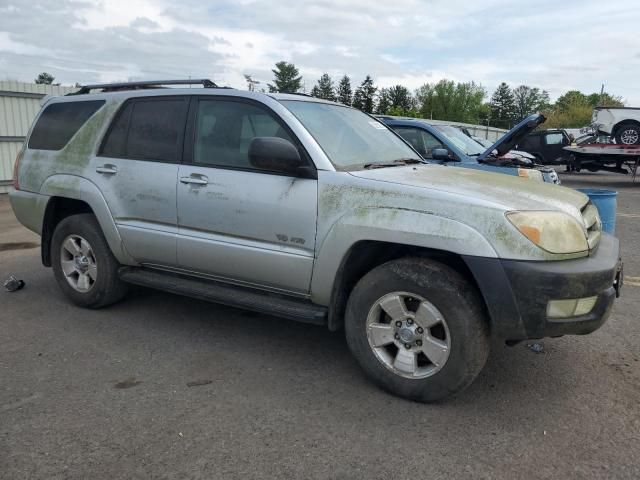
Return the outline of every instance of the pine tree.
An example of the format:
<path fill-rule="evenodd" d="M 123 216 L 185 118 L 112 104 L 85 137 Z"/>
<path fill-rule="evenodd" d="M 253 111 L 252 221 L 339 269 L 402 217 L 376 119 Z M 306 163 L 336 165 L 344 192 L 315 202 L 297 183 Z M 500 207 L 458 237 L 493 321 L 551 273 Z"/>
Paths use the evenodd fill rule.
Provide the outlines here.
<path fill-rule="evenodd" d="M 320 98 L 327 100 L 334 101 L 336 100 L 336 94 L 335 96 L 333 81 L 330 76 L 325 72 L 318 81 L 316 86 L 314 86 L 310 94 L 315 97 Z"/>
<path fill-rule="evenodd" d="M 348 105 L 352 105 L 353 99 L 353 94 L 351 86 L 350 79 L 347 75 L 344 75 L 340 81 L 337 88 L 337 101 L 343 104 Z"/>
<path fill-rule="evenodd" d="M 546 109 L 549 103 L 549 95 L 545 90 L 541 91 L 537 88 L 532 88 L 525 85 L 521 85 L 514 89 L 513 88 L 513 93 L 515 105 L 515 121 L 520 121 L 530 114 L 540 112 Z"/>
<path fill-rule="evenodd" d="M 376 108 L 376 113 L 382 115 L 387 114 L 389 109 L 391 108 L 391 103 L 389 95 L 388 89 L 384 88 L 381 88 L 378 93 L 378 100 Z"/>
<path fill-rule="evenodd" d="M 367 113 L 373 113 L 375 102 L 375 96 L 377 89 L 373 84 L 373 80 L 368 74 L 362 83 L 356 90 L 353 101 L 353 106 Z"/>
<path fill-rule="evenodd" d="M 274 77 L 274 84 L 268 84 L 269 91 L 273 93 L 275 92 L 286 93 L 296 93 L 302 88 L 302 78 L 294 64 L 283 61 L 275 63 L 276 68 L 272 70 Z"/>
<path fill-rule="evenodd" d="M 490 100 L 491 110 L 491 125 L 501 128 L 509 128 L 512 126 L 516 112 L 515 111 L 515 103 L 514 96 L 508 85 L 503 81 L 494 92 Z"/>
<path fill-rule="evenodd" d="M 406 112 L 405 114 L 414 108 L 414 100 L 409 90 L 405 87 L 401 85 L 395 85 L 387 90 L 388 99 L 390 104 L 390 108 L 396 111 Z"/>
<path fill-rule="evenodd" d="M 51 85 L 55 79 L 52 75 L 46 72 L 41 72 L 38 76 L 34 81 L 36 84 L 40 84 Z"/>

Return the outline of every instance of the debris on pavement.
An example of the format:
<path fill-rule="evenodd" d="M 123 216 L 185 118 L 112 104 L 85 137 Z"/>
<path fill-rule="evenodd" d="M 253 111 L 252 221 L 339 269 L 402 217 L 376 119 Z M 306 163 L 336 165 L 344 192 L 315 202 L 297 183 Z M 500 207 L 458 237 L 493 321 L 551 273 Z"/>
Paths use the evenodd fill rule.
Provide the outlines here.
<path fill-rule="evenodd" d="M 539 343 L 533 343 L 531 344 L 526 344 L 527 347 L 532 351 L 537 354 L 544 353 L 544 348 L 543 344 Z"/>
<path fill-rule="evenodd" d="M 212 382 L 212 380 L 207 380 L 199 380 L 187 382 L 187 387 L 192 387 L 205 385 L 213 383 Z"/>
<path fill-rule="evenodd" d="M 11 275 L 4 283 L 3 285 L 6 290 L 10 292 L 14 292 L 19 290 L 23 288 L 25 286 L 25 282 L 23 280 L 19 280 L 14 277 L 16 276 Z"/>

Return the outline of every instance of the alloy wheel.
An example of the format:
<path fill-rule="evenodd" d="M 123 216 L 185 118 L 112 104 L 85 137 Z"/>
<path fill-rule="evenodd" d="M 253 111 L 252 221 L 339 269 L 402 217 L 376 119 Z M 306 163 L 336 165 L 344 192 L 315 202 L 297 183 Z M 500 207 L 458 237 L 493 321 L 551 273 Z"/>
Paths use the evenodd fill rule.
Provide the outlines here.
<path fill-rule="evenodd" d="M 444 316 L 432 303 L 416 294 L 405 292 L 392 292 L 378 299 L 370 309 L 367 319 L 367 336 L 371 349 L 379 361 L 387 368 L 396 374 L 408 378 L 417 379 L 429 377 L 442 369 L 448 359 L 451 347 L 451 338 Z"/>

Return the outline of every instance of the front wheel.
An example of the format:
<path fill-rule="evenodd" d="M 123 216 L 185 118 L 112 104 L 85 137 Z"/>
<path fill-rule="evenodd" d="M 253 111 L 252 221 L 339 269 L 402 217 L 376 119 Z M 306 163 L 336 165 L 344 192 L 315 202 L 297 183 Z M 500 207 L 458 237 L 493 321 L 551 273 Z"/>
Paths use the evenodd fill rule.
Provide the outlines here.
<path fill-rule="evenodd" d="M 619 126 L 616 131 L 615 135 L 615 139 L 617 144 L 628 145 L 633 145 L 640 144 L 640 125 L 633 123 L 626 123 Z"/>
<path fill-rule="evenodd" d="M 483 304 L 476 290 L 464 277 L 448 266 L 424 258 L 404 258 L 383 264 L 365 275 L 356 285 L 349 298 L 345 319 L 346 338 L 351 351 L 370 378 L 386 391 L 408 399 L 424 402 L 436 401 L 460 392 L 474 380 L 485 364 L 489 350 L 489 331 Z"/>

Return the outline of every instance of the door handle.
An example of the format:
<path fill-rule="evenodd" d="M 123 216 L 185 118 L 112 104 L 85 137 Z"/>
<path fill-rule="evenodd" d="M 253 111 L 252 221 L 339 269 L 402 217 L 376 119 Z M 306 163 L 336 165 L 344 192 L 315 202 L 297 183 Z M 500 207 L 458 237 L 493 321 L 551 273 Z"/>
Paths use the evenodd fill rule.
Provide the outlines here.
<path fill-rule="evenodd" d="M 206 176 L 202 175 L 196 175 L 198 176 L 191 175 L 193 176 L 184 177 L 180 177 L 180 182 L 185 184 L 202 185 L 207 185 L 208 183 L 208 179 Z"/>
<path fill-rule="evenodd" d="M 117 167 L 114 165 L 108 164 L 95 168 L 97 173 L 106 174 L 116 174 L 117 172 Z"/>

